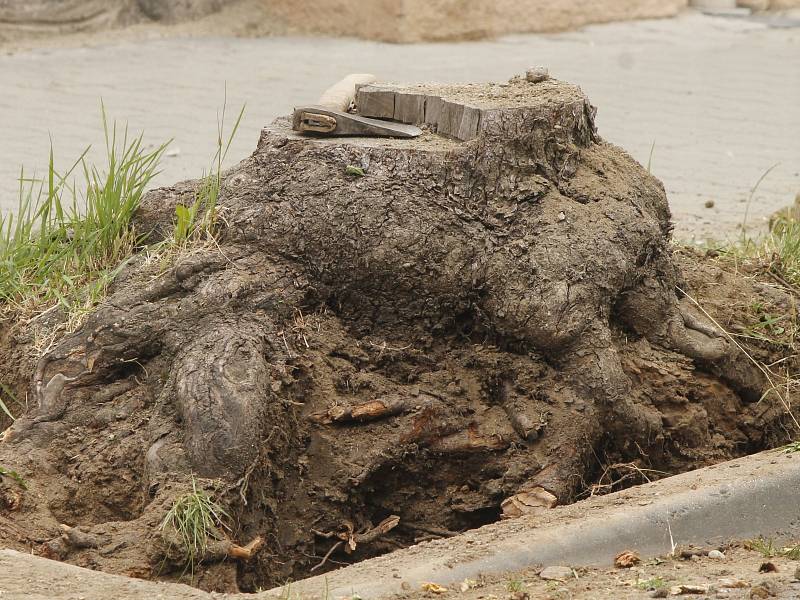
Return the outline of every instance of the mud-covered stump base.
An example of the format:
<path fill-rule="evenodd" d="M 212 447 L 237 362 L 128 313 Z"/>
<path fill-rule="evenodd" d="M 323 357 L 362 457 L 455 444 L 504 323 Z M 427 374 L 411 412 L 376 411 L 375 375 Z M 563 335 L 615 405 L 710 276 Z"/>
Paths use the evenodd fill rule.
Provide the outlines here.
<path fill-rule="evenodd" d="M 0 477 L 0 542 L 92 568 L 166 580 L 185 577 L 180 553 L 161 524 L 173 501 L 196 486 L 223 504 L 231 519 L 201 557 L 196 585 L 210 589 L 253 590 L 498 520 L 546 510 L 555 504 L 746 453 L 777 440 L 784 415 L 769 404 L 755 404 L 766 387 L 761 376 L 717 328 L 677 290 L 689 288 L 673 258 L 668 207 L 662 185 L 622 151 L 600 139 L 594 127 L 594 108 L 575 86 L 551 80 L 532 84 L 516 78 L 506 85 L 424 87 L 425 94 L 475 122 L 474 134 L 456 139 L 434 133 L 440 121 L 420 123 L 428 130 L 418 140 L 304 138 L 281 119 L 263 131 L 256 152 L 224 176 L 218 242 L 194 249 L 166 268 L 134 258 L 105 301 L 80 326 L 33 360 L 32 343 L 19 323 L 5 324 L 0 349 L 0 373 L 30 398 L 30 410 L 11 427 L 0 447 L 0 464 L 23 474 L 27 488 L 7 476 Z M 169 233 L 176 203 L 191 203 L 196 181 L 149 193 L 136 223 L 156 241 Z M 258 552 L 238 552 L 256 538 L 264 541 Z"/>

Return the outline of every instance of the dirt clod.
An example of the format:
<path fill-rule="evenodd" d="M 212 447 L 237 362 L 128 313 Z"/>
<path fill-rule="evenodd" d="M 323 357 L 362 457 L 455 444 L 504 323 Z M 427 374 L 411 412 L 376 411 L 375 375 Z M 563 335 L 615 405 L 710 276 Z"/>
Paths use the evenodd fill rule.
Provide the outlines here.
<path fill-rule="evenodd" d="M 542 66 L 537 66 L 528 68 L 525 75 L 526 80 L 531 83 L 538 83 L 547 79 L 549 79 L 549 72 L 547 68 Z"/>
<path fill-rule="evenodd" d="M 758 569 L 759 573 L 771 573 L 776 572 L 779 570 L 773 562 L 762 562 Z"/>
<path fill-rule="evenodd" d="M 774 582 L 764 581 L 752 587 L 749 597 L 753 599 L 762 599 L 766 598 L 777 597 L 779 593 L 779 588 Z"/>

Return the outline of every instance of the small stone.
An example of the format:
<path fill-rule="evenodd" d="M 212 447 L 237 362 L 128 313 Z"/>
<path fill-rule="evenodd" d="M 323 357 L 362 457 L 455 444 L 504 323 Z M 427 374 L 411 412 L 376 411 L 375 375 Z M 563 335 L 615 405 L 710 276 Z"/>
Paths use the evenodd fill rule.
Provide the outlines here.
<path fill-rule="evenodd" d="M 728 577 L 718 579 L 718 586 L 721 588 L 745 588 L 750 587 L 750 583 L 744 580 Z"/>
<path fill-rule="evenodd" d="M 749 597 L 752 599 L 764 599 L 766 598 L 777 597 L 778 593 L 778 587 L 772 582 L 764 581 L 751 589 Z"/>
<path fill-rule="evenodd" d="M 566 218 L 566 214 L 562 211 L 560 211 L 558 215 L 558 221 L 560 222 L 565 220 Z"/>
<path fill-rule="evenodd" d="M 549 79 L 549 73 L 548 69 L 542 66 L 537 66 L 531 67 L 526 71 L 526 80 L 531 83 L 537 83 Z"/>
<path fill-rule="evenodd" d="M 707 200 L 704 204 L 705 208 L 712 208 L 716 205 L 715 204 L 714 200 Z"/>
<path fill-rule="evenodd" d="M 540 578 L 545 580 L 564 581 L 573 577 L 573 571 L 570 567 L 560 566 L 550 566 L 542 570 L 539 574 Z"/>
<path fill-rule="evenodd" d="M 655 598 L 667 598 L 668 596 L 669 591 L 666 587 L 655 590 L 654 590 L 650 593 L 650 597 Z"/>
<path fill-rule="evenodd" d="M 716 549 L 714 550 L 709 551 L 708 556 L 710 559 L 714 559 L 719 560 L 725 559 L 725 555 L 724 553 Z"/>

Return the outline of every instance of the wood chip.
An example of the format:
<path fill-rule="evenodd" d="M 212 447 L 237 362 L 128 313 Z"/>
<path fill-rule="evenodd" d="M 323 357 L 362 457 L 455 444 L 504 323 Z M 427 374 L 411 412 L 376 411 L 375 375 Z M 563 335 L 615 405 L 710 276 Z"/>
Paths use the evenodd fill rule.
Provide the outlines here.
<path fill-rule="evenodd" d="M 554 508 L 558 503 L 556 496 L 541 487 L 537 486 L 530 490 L 520 492 L 502 501 L 501 506 L 503 519 L 514 518 L 529 514 L 534 514 L 541 511 Z"/>
<path fill-rule="evenodd" d="M 670 595 L 676 596 L 681 595 L 706 594 L 709 589 L 707 585 L 679 585 L 677 586 L 672 586 L 670 589 Z"/>

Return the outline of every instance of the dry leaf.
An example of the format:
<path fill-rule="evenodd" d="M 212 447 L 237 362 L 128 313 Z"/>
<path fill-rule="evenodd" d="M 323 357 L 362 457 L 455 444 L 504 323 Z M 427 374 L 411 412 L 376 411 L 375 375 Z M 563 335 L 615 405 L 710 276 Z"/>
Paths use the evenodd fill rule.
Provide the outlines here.
<path fill-rule="evenodd" d="M 424 591 L 431 592 L 436 594 L 440 594 L 448 592 L 448 588 L 442 586 L 435 583 L 430 582 L 426 582 L 422 584 L 421 589 Z"/>
<path fill-rule="evenodd" d="M 502 518 L 515 518 L 526 514 L 530 514 L 553 508 L 558 504 L 558 500 L 554 495 L 543 488 L 538 486 L 529 490 L 520 492 L 504 500 L 501 504 L 503 513 Z"/>
<path fill-rule="evenodd" d="M 640 562 L 640 558 L 636 552 L 630 551 L 625 551 L 618 554 L 615 558 L 614 565 L 618 568 L 630 568 L 634 566 Z"/>
<path fill-rule="evenodd" d="M 679 595 L 700 594 L 706 594 L 708 591 L 708 586 L 702 585 L 678 585 L 670 588 L 670 594 L 675 596 Z"/>

